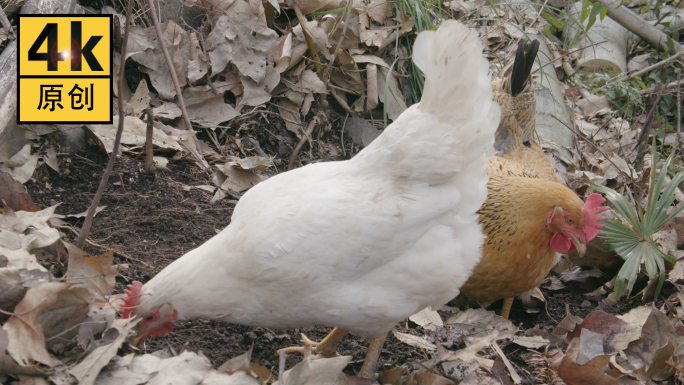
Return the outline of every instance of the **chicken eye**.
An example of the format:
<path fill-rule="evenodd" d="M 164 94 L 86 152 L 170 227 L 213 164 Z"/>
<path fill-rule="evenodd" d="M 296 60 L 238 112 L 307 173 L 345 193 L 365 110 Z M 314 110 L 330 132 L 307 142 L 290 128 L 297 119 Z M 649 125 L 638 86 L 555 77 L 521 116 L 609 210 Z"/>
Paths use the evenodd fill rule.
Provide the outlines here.
<path fill-rule="evenodd" d="M 574 224 L 574 221 L 572 217 L 568 217 L 567 220 L 568 223 L 570 224 Z"/>
<path fill-rule="evenodd" d="M 150 316 L 146 317 L 146 320 L 149 321 L 153 321 L 157 318 L 156 317 L 155 315 L 148 315 Z"/>

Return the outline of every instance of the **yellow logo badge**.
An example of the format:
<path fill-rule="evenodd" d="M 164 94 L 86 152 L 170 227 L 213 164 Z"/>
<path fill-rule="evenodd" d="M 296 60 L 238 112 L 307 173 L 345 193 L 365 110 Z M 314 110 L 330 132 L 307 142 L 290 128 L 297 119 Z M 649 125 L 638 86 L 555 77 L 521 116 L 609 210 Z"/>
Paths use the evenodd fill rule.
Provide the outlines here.
<path fill-rule="evenodd" d="M 40 123 L 99 123 L 112 124 L 112 108 L 113 88 L 112 31 L 113 19 L 111 15 L 19 15 L 18 24 L 18 74 L 17 95 L 18 109 L 17 124 Z"/>

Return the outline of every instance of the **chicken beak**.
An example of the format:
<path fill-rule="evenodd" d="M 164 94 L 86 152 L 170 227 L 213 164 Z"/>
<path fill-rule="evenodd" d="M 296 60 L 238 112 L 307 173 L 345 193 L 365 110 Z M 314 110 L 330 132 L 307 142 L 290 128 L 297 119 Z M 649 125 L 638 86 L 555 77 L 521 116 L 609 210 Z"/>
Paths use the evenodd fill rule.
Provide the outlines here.
<path fill-rule="evenodd" d="M 133 344 L 134 346 L 138 346 L 141 342 L 147 338 L 150 332 L 148 331 L 145 332 L 138 336 L 134 339 Z"/>
<path fill-rule="evenodd" d="M 584 257 L 587 248 L 585 243 L 579 239 L 575 238 L 571 238 L 571 241 L 574 245 L 580 257 Z"/>

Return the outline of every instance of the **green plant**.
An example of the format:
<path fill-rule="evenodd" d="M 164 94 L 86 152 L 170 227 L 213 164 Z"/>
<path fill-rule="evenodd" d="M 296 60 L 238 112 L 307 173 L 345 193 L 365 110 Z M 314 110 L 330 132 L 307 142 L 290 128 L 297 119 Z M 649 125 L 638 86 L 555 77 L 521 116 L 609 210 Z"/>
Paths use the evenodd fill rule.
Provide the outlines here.
<path fill-rule="evenodd" d="M 604 194 L 613 205 L 613 211 L 619 216 L 619 220 L 605 221 L 605 225 L 600 234 L 605 237 L 610 248 L 614 250 L 625 261 L 616 278 L 614 289 L 617 296 L 621 296 L 626 283 L 626 293 L 630 293 L 640 270 L 642 261 L 650 279 L 659 274 L 659 280 L 656 292 L 656 299 L 659 294 L 665 279 L 666 274 L 665 260 L 675 265 L 676 259 L 663 252 L 654 242 L 653 237 L 662 227 L 684 209 L 684 203 L 668 214 L 667 211 L 675 200 L 674 193 L 676 188 L 684 179 L 684 171 L 675 175 L 670 183 L 665 188 L 665 181 L 668 169 L 674 157 L 674 151 L 666 160 L 658 176 L 653 170 L 651 174 L 647 205 L 644 210 L 632 197 L 631 202 L 624 196 L 612 189 L 604 186 L 592 185 L 594 189 Z M 654 140 L 652 153 L 653 169 L 657 163 Z"/>
<path fill-rule="evenodd" d="M 581 15 L 581 22 L 583 23 L 587 21 L 586 29 L 580 28 L 576 31 L 575 35 L 572 40 L 569 44 L 569 48 L 572 48 L 576 43 L 582 34 L 587 32 L 595 23 L 598 16 L 602 22 L 606 16 L 607 12 L 607 8 L 602 4 L 598 2 L 594 3 L 588 0 L 583 0 L 582 4 Z"/>
<path fill-rule="evenodd" d="M 604 95 L 613 108 L 618 111 L 619 115 L 625 118 L 630 118 L 644 113 L 644 101 L 639 91 L 647 86 L 639 79 L 635 79 L 630 82 L 626 82 L 619 80 L 610 82 L 611 76 L 607 74 L 597 73 L 590 74 L 578 74 L 568 79 L 567 83 L 572 86 L 579 86 L 584 88 L 597 95 Z"/>

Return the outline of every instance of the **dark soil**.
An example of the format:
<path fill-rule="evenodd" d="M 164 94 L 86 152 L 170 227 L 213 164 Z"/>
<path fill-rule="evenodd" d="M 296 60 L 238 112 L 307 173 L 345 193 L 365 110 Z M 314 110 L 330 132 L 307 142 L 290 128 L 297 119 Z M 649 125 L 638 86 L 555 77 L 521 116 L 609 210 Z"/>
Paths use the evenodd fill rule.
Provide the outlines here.
<path fill-rule="evenodd" d="M 130 267 L 117 278 L 117 291 L 121 292 L 127 284 L 134 280 L 145 282 L 171 262 L 204 242 L 228 225 L 236 201 L 225 199 L 213 205 L 209 204 L 212 194 L 198 189 L 186 190 L 182 187 L 210 184 L 210 177 L 187 162 L 169 163 L 170 172 L 159 171 L 151 175 L 143 173 L 143 157 L 124 155 L 117 160 L 108 187 L 100 205 L 108 206 L 94 220 L 86 250 L 92 254 L 100 254 L 111 248 L 116 249 L 115 263 L 128 263 Z M 275 353 L 278 349 L 298 344 L 301 330 L 280 331 L 226 324 L 210 321 L 179 322 L 173 332 L 163 336 L 147 340 L 141 350 L 151 352 L 168 348 L 176 352 L 186 349 L 203 352 L 217 366 L 254 346 L 252 361 L 265 366 L 277 374 L 278 359 Z M 72 214 L 85 211 L 91 202 L 108 159 L 97 147 L 92 146 L 76 152 L 69 152 L 60 157 L 62 176 L 42 165 L 34 175 L 35 181 L 26 184 L 35 204 L 42 208 L 62 202 L 56 211 L 61 214 Z M 543 292 L 547 299 L 547 309 L 535 314 L 527 314 L 516 299 L 510 319 L 524 329 L 535 327 L 551 329 L 566 316 L 566 305 L 571 313 L 583 317 L 596 308 L 598 303 L 587 301 L 584 295 L 612 278 L 606 275 L 605 279 L 597 279 L 591 288 L 569 282 L 564 290 Z M 423 351 L 401 343 L 390 333 L 381 358 L 381 364 L 388 368 L 423 361 L 428 358 Z M 356 373 L 360 368 L 369 340 L 355 336 L 347 336 L 339 348 L 339 354 L 354 356 L 352 365 L 346 369 L 348 373 Z M 528 350 L 513 344 L 501 346 L 527 383 L 537 383 L 521 356 Z M 304 332 L 311 340 L 321 340 L 331 329 L 322 326 Z M 605 310 L 618 315 L 641 303 L 636 300 Z M 423 335 L 423 331 L 414 324 L 401 322 L 397 328 L 403 332 Z M 267 153 L 277 153 L 277 142 L 268 144 L 265 136 L 262 145 Z M 78 230 L 82 224 L 82 219 L 65 219 Z M 294 365 L 301 358 L 290 357 L 287 367 Z M 73 241 L 75 237 L 73 232 L 66 232 L 66 239 Z M 498 311 L 501 305 L 500 301 L 490 308 Z M 459 346 L 446 346 L 453 350 Z"/>

